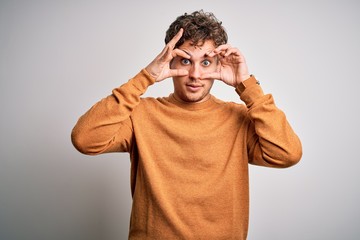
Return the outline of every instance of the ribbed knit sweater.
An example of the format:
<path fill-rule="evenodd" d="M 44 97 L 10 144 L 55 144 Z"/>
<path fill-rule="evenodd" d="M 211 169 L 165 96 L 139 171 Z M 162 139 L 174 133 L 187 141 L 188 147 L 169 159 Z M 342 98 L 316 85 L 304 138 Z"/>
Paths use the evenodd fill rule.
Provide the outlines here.
<path fill-rule="evenodd" d="M 272 94 L 265 95 L 253 76 L 235 89 L 245 104 L 222 101 L 212 96 L 207 101 L 199 103 L 183 103 L 176 100 L 173 95 L 160 98 L 142 98 L 141 95 L 156 81 L 143 69 L 139 74 L 121 86 L 113 90 L 112 94 L 98 102 L 79 119 L 72 132 L 72 142 L 80 152 L 92 155 L 108 152 L 129 152 L 131 161 L 131 188 L 133 200 L 130 223 L 129 239 L 240 239 L 246 239 L 248 230 L 249 204 L 248 163 L 272 167 L 288 167 L 297 163 L 302 156 L 302 147 L 299 139 L 290 126 L 283 112 L 275 106 Z"/>

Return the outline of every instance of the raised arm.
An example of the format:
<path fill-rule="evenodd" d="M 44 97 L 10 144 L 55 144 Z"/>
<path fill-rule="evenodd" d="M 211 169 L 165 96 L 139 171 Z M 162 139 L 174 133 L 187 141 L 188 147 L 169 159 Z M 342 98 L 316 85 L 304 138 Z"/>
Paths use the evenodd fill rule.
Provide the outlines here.
<path fill-rule="evenodd" d="M 248 108 L 248 115 L 251 121 L 248 133 L 247 142 L 249 157 L 249 163 L 256 165 L 271 167 L 276 167 L 280 168 L 289 167 L 300 161 L 302 154 L 302 146 L 300 140 L 291 127 L 283 111 L 276 107 L 273 97 L 270 94 L 264 95 L 262 90 L 254 76 L 253 76 L 236 87 L 236 90 L 242 99 L 246 104 Z"/>
<path fill-rule="evenodd" d="M 93 155 L 108 152 L 120 151 L 121 152 L 128 152 L 132 143 L 132 124 L 130 118 L 132 112 L 140 102 L 140 97 L 146 91 L 147 87 L 154 83 L 154 79 L 148 74 L 146 70 L 142 70 L 139 74 L 120 87 L 113 90 L 111 95 L 101 100 L 94 105 L 82 116 L 79 119 L 72 131 L 71 138 L 73 144 L 77 150 L 85 154 Z"/>
<path fill-rule="evenodd" d="M 204 74 L 201 78 L 205 78 L 217 79 L 235 88 L 240 97 L 248 107 L 248 113 L 251 123 L 248 135 L 248 142 L 249 162 L 258 165 L 276 167 L 288 167 L 297 163 L 300 159 L 302 155 L 302 148 L 301 143 L 298 137 L 294 132 L 287 120 L 285 114 L 279 109 L 275 105 L 272 95 L 265 95 L 254 76 L 250 76 L 244 56 L 238 49 L 226 44 L 218 47 L 208 54 L 210 57 L 218 56 L 219 60 L 219 65 L 216 72 Z"/>
<path fill-rule="evenodd" d="M 183 29 L 182 28 L 164 48 L 160 54 L 144 69 L 132 79 L 120 87 L 113 90 L 111 95 L 103 99 L 97 103 L 82 116 L 80 118 L 72 131 L 71 137 L 72 142 L 76 149 L 85 154 L 93 155 L 108 152 L 120 151 L 121 152 L 128 152 L 132 143 L 133 137 L 133 130 L 130 116 L 132 112 L 140 102 L 141 95 L 145 93 L 146 89 L 151 85 L 170 77 L 187 75 L 189 73 L 185 70 L 179 69 L 170 69 L 170 63 L 173 58 L 177 56 L 181 56 L 185 58 L 190 58 L 185 52 L 178 49 L 174 49 L 175 45 L 182 35 Z"/>

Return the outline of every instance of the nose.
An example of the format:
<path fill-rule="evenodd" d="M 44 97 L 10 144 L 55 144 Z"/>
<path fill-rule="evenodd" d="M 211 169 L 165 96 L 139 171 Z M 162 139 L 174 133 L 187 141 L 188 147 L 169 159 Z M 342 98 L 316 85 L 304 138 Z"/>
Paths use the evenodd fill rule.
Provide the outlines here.
<path fill-rule="evenodd" d="M 191 80 L 198 80 L 200 78 L 201 74 L 201 70 L 200 66 L 196 65 L 198 64 L 193 64 L 190 69 L 189 72 L 189 76 Z"/>

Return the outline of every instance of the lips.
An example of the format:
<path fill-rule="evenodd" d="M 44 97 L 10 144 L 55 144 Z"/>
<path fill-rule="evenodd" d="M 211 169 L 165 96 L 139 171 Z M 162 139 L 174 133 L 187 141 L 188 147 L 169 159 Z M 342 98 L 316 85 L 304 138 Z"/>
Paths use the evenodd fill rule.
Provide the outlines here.
<path fill-rule="evenodd" d="M 202 87 L 202 85 L 186 84 L 187 86 L 196 88 L 197 87 Z"/>
<path fill-rule="evenodd" d="M 186 84 L 186 86 L 189 90 L 194 92 L 198 90 L 202 87 L 202 85 L 196 84 Z"/>

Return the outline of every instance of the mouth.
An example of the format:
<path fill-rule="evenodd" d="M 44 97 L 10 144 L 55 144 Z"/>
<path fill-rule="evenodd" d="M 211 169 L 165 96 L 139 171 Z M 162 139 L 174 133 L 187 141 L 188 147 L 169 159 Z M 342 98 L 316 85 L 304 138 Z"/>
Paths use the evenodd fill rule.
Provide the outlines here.
<path fill-rule="evenodd" d="M 195 92 L 202 88 L 203 86 L 199 84 L 186 84 L 186 88 L 192 92 Z"/>

